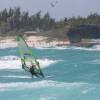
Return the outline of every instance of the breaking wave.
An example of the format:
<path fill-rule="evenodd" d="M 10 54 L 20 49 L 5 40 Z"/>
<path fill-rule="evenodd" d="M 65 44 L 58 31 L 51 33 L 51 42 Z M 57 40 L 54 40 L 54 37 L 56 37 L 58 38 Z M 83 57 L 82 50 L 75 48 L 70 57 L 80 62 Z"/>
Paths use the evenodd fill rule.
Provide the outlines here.
<path fill-rule="evenodd" d="M 1 57 L 0 60 L 0 69 L 21 69 L 21 62 L 19 57 L 15 56 L 3 56 L 5 57 Z M 58 60 L 45 59 L 47 58 L 43 59 L 38 59 L 39 62 L 41 67 L 44 68 L 50 66 L 52 64 L 54 64 L 60 61 Z"/>
<path fill-rule="evenodd" d="M 20 87 L 20 89 L 31 88 L 38 88 L 51 87 L 56 87 L 69 89 L 72 88 L 78 88 L 88 85 L 88 83 L 80 83 L 82 82 L 76 83 L 78 82 L 68 83 L 60 82 L 49 80 L 41 80 L 43 81 L 35 82 L 30 82 L 32 83 L 26 82 L 21 82 L 7 83 L 0 83 L 0 90 L 14 89 L 13 88 L 15 89 L 16 87 L 16 89 Z"/>
<path fill-rule="evenodd" d="M 64 50 L 68 49 L 79 50 L 92 51 L 99 51 L 100 49 L 100 45 L 95 45 L 92 47 L 84 47 L 70 46 L 66 46 L 58 47 L 60 46 L 50 47 L 36 47 L 36 49 L 43 50 L 49 49 L 50 50 Z"/>

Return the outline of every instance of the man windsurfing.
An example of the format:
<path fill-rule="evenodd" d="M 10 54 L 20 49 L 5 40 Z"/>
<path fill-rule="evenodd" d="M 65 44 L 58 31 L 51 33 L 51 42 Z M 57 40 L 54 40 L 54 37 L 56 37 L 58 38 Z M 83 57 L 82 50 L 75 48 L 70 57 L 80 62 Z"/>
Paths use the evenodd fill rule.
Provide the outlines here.
<path fill-rule="evenodd" d="M 22 68 L 26 71 L 31 73 L 32 77 L 34 76 L 39 77 L 41 76 L 44 77 L 44 74 L 43 74 L 41 69 L 39 63 L 34 55 L 32 50 L 28 45 L 24 39 L 20 34 L 19 36 L 17 36 L 18 45 L 19 49 L 20 57 L 21 55 Z"/>
<path fill-rule="evenodd" d="M 25 62 L 25 57 L 24 55 L 24 59 L 21 59 L 22 63 L 22 69 L 24 69 L 26 71 L 30 72 L 33 79 L 33 76 L 40 77 L 40 76 L 44 77 L 44 74 L 42 73 L 43 72 L 37 69 L 35 64 L 32 63 L 32 61 L 31 61 L 31 65 L 27 66 Z M 37 62 L 37 63 L 39 67 L 39 62 Z"/>

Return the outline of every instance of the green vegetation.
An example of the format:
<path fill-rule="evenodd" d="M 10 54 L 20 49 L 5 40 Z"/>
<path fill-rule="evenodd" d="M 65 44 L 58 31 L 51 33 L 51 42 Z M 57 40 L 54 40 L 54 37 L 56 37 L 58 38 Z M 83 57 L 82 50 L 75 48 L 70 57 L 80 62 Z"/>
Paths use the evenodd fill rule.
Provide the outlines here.
<path fill-rule="evenodd" d="M 86 17 L 77 16 L 79 17 L 72 16 L 74 17 L 70 18 L 69 18 L 68 22 L 70 23 L 72 27 L 76 27 L 82 25 L 95 25 L 100 26 L 100 15 L 97 13 L 89 13 L 91 14 Z"/>
<path fill-rule="evenodd" d="M 43 16 L 41 15 L 41 11 L 40 11 L 33 15 L 29 16 L 29 13 L 27 12 L 21 12 L 20 8 L 16 8 L 12 9 L 11 7 L 8 11 L 6 8 L 4 10 L 0 12 L 0 33 L 4 34 L 9 32 L 13 31 L 17 30 L 15 31 L 21 30 L 19 31 L 24 30 L 22 31 L 31 30 L 36 30 L 37 28 L 41 30 L 49 30 L 55 28 L 56 24 L 55 20 L 54 19 L 50 17 L 49 13 L 47 13 Z"/>
<path fill-rule="evenodd" d="M 5 35 L 7 33 L 11 35 L 15 35 L 15 32 L 22 31 L 27 31 L 36 30 L 38 29 L 43 31 L 56 30 L 63 29 L 66 27 L 64 26 L 76 27 L 80 25 L 86 24 L 85 25 L 89 24 L 98 25 L 99 27 L 100 23 L 100 15 L 96 13 L 91 14 L 86 17 L 82 17 L 80 16 L 76 17 L 72 16 L 73 17 L 62 19 L 64 20 L 56 21 L 55 19 L 51 18 L 49 13 L 47 11 L 47 13 L 43 15 L 42 16 L 41 11 L 40 11 L 35 14 L 30 16 L 28 12 L 21 12 L 20 8 L 16 7 L 17 8 L 11 8 L 8 10 L 5 8 L 4 10 L 0 11 L 0 33 L 1 35 Z"/>

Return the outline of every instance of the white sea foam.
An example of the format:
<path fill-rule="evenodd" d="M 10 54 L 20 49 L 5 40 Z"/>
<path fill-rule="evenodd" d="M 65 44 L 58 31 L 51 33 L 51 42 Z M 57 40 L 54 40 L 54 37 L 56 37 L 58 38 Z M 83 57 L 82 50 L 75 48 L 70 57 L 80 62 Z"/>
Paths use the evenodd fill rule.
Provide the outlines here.
<path fill-rule="evenodd" d="M 23 75 L 25 76 L 13 75 L 9 75 L 5 76 L 0 76 L 0 77 L 5 78 L 21 78 L 30 79 L 32 77 L 28 76 Z"/>
<path fill-rule="evenodd" d="M 84 94 L 86 94 L 92 91 L 95 91 L 96 89 L 95 85 L 87 88 L 82 89 L 81 93 Z M 96 84 L 96 86 L 97 86 L 97 85 Z"/>
<path fill-rule="evenodd" d="M 52 64 L 54 64 L 60 61 L 61 60 L 56 60 L 44 59 L 40 60 L 42 59 L 38 59 L 39 62 L 42 68 L 44 68 L 50 66 Z"/>
<path fill-rule="evenodd" d="M 56 87 L 69 89 L 74 88 L 78 88 L 88 85 L 88 83 L 79 83 L 81 82 L 77 83 L 78 82 L 74 83 L 67 83 L 54 81 L 48 80 L 42 80 L 44 81 L 33 82 L 29 83 L 31 82 L 22 82 L 8 83 L 0 83 L 0 90 L 14 89 L 20 89 L 33 88 L 38 88 L 51 87 Z"/>
<path fill-rule="evenodd" d="M 37 47 L 33 47 L 36 49 L 45 50 L 45 49 L 54 50 L 63 50 L 70 49 L 79 50 L 92 51 L 99 51 L 100 49 L 100 45 L 98 44 L 99 45 L 95 45 L 92 47 L 88 47 L 90 48 L 85 47 L 71 46 L 66 46 L 68 45 L 64 46 L 46 46 L 42 47 L 42 46 Z M 0 49 L 5 49 L 9 47 L 7 47 L 3 48 L 5 47 L 1 47 Z"/>
<path fill-rule="evenodd" d="M 93 64 L 100 64 L 100 59 L 97 59 L 89 61 L 86 63 Z"/>
<path fill-rule="evenodd" d="M 40 99 L 38 100 L 57 100 L 57 97 L 52 97 L 46 96 L 44 97 L 40 97 Z"/>
<path fill-rule="evenodd" d="M 1 57 L 0 60 L 0 69 L 21 69 L 21 62 L 19 57 L 15 56 L 3 56 L 5 57 Z M 50 66 L 52 64 L 54 64 L 58 62 L 59 60 L 43 59 L 38 59 L 38 60 L 42 69 L 43 68 Z"/>
<path fill-rule="evenodd" d="M 99 49 L 92 47 L 89 48 L 83 47 L 72 46 L 67 49 L 79 50 L 90 51 L 95 51 L 99 50 Z"/>
<path fill-rule="evenodd" d="M 82 94 L 87 94 L 88 92 L 88 90 L 84 90 L 83 89 Z"/>
<path fill-rule="evenodd" d="M 75 50 L 79 50 L 92 51 L 99 51 L 100 49 L 100 45 L 95 45 L 92 47 L 88 47 L 90 48 L 85 47 L 81 47 L 73 46 L 62 46 L 58 47 L 60 46 L 48 47 L 36 47 L 36 49 L 45 50 L 43 49 L 56 50 L 63 50 L 70 49 Z"/>
<path fill-rule="evenodd" d="M 2 56 L 4 57 L 0 57 L 0 60 L 3 60 L 1 61 L 6 60 L 4 61 L 11 60 L 16 60 L 21 59 L 17 56 Z"/>
<path fill-rule="evenodd" d="M 100 50 L 100 44 L 96 45 L 95 46 L 94 44 L 93 49 Z"/>
<path fill-rule="evenodd" d="M 44 50 L 45 49 L 58 50 L 64 50 L 69 48 L 69 46 L 54 46 L 50 47 L 36 47 L 34 48 L 42 50 L 43 49 Z"/>

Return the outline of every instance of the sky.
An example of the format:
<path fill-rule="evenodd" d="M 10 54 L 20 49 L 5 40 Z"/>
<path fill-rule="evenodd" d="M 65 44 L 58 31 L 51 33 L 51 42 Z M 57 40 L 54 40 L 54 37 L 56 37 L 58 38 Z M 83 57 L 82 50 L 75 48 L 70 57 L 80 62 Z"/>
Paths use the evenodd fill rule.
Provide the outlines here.
<path fill-rule="evenodd" d="M 30 15 L 33 14 L 38 13 L 36 12 L 41 11 L 43 15 L 44 14 L 46 14 L 44 13 L 49 12 L 51 17 L 57 19 L 55 20 L 60 20 L 66 17 L 77 16 L 86 16 L 90 14 L 90 13 L 94 13 L 96 12 L 100 14 L 100 0 L 0 0 L 0 10 L 4 10 L 2 9 L 7 8 L 9 9 L 10 7 L 14 8 L 15 7 L 20 7 L 22 11 L 28 11 Z"/>

